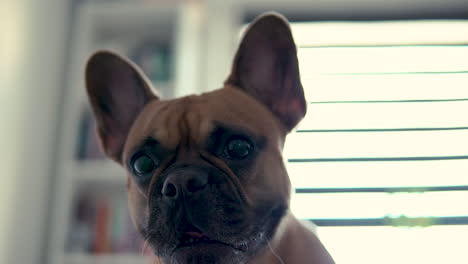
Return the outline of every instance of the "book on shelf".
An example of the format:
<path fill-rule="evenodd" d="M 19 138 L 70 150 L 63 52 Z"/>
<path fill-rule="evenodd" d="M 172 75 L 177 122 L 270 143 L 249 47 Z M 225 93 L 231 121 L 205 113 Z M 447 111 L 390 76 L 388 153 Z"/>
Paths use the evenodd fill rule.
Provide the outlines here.
<path fill-rule="evenodd" d="M 103 254 L 110 253 L 112 248 L 111 243 L 111 238 L 109 235 L 111 230 L 109 230 L 111 224 L 109 202 L 106 200 L 97 201 L 97 205 L 95 221 L 94 228 L 94 235 L 92 247 L 92 252 L 96 254 Z"/>
<path fill-rule="evenodd" d="M 114 195 L 105 195 L 101 197 L 83 194 L 78 198 L 73 211 L 67 246 L 68 251 L 74 253 L 84 253 L 93 255 L 112 254 L 126 253 L 141 254 L 150 254 L 149 249 L 144 246 L 144 242 L 136 230 L 132 223 L 127 206 L 125 195 L 121 194 L 117 197 Z"/>
<path fill-rule="evenodd" d="M 104 159 L 105 157 L 101 149 L 98 137 L 96 127 L 96 123 L 89 109 L 87 109 L 82 112 L 82 116 L 80 122 L 80 128 L 78 141 L 77 154 L 77 158 L 80 160 L 93 160 Z"/>
<path fill-rule="evenodd" d="M 168 85 L 173 78 L 173 61 L 172 50 L 169 45 L 151 41 L 142 41 L 129 51 L 130 59 L 136 63 L 143 71 L 158 90 L 159 93 L 164 97 L 171 97 L 171 87 Z"/>
<path fill-rule="evenodd" d="M 143 41 L 130 50 L 130 58 L 138 65 L 139 65 L 152 82 L 157 83 L 165 83 L 169 82 L 172 78 L 172 54 L 171 50 L 169 46 L 164 44 L 160 44 L 150 41 Z"/>
<path fill-rule="evenodd" d="M 173 50 L 172 45 L 173 41 L 170 39 L 163 39 L 155 40 L 152 36 L 135 41 L 128 41 L 124 40 L 120 41 L 114 38 L 101 41 L 94 46 L 95 50 L 110 50 L 119 54 L 125 55 L 127 57 L 140 67 L 154 84 L 164 84 L 170 82 L 173 77 Z"/>

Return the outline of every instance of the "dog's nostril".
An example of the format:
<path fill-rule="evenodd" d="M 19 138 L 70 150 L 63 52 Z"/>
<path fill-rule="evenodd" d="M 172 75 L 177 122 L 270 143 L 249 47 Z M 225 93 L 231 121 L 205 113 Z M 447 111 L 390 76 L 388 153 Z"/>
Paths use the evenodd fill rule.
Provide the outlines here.
<path fill-rule="evenodd" d="M 166 179 L 161 190 L 162 196 L 172 199 L 177 199 L 184 195 L 193 195 L 198 192 L 204 190 L 208 184 L 208 175 L 204 173 L 198 173 L 190 171 L 186 172 L 180 172 L 169 175 Z"/>
<path fill-rule="evenodd" d="M 162 192 L 163 196 L 170 197 L 175 197 L 177 194 L 177 189 L 175 185 L 171 183 L 166 183 L 163 187 Z"/>
<path fill-rule="evenodd" d="M 188 192 L 193 193 L 201 190 L 205 188 L 206 184 L 205 182 L 198 178 L 192 178 L 188 180 L 187 185 L 187 190 Z"/>

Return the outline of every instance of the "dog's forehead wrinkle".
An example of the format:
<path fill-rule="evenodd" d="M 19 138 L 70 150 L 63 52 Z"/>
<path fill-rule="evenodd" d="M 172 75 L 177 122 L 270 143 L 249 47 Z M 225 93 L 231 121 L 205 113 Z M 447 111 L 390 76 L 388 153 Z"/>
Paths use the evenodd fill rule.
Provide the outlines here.
<path fill-rule="evenodd" d="M 179 121 L 179 133 L 181 133 L 181 137 L 180 142 L 185 146 L 192 149 L 199 148 L 201 143 L 203 142 L 203 138 L 207 136 L 208 130 L 210 126 L 206 120 L 210 120 L 211 113 L 207 113 L 205 109 L 207 102 L 202 96 L 196 95 L 193 95 L 182 98 L 178 103 L 180 105 L 178 108 L 181 113 Z"/>
<path fill-rule="evenodd" d="M 204 144 L 208 129 L 211 125 L 207 125 L 209 118 L 204 118 L 203 107 L 203 103 L 199 96 L 194 95 L 165 101 L 163 106 L 153 109 L 151 120 L 148 125 L 149 135 L 159 141 L 165 148 L 173 153 L 177 160 L 193 161 L 200 157 L 199 152 L 204 149 Z"/>
<path fill-rule="evenodd" d="M 179 142 L 180 134 L 179 120 L 181 119 L 181 112 L 177 110 L 180 106 L 177 99 L 175 100 L 171 100 L 163 101 L 155 105 L 150 106 L 147 112 L 148 112 L 149 117 L 146 122 L 144 128 L 144 133 L 146 137 L 152 137 L 164 144 L 167 148 L 174 149 L 177 147 L 177 143 Z"/>

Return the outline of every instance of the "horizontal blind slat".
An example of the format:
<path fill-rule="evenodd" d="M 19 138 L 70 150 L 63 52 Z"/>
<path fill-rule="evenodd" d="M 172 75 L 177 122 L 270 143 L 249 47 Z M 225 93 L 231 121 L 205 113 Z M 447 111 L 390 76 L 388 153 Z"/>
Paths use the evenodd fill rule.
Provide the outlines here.
<path fill-rule="evenodd" d="M 322 194 L 294 194 L 291 201 L 291 209 L 294 214 L 301 218 L 375 218 L 380 217 L 405 215 L 409 217 L 434 216 L 456 216 L 468 214 L 466 203 L 462 202 L 468 200 L 468 192 L 464 191 L 455 191 L 451 192 L 404 193 L 386 194 L 388 193 L 344 193 Z"/>
<path fill-rule="evenodd" d="M 289 159 L 310 158 L 326 158 L 381 157 L 410 157 L 415 156 L 419 157 L 438 156 L 461 156 L 468 155 L 468 130 L 453 130 L 451 131 L 393 132 L 332 133 L 295 133 L 288 136 L 286 145 L 284 151 L 285 156 Z M 309 148 L 304 148 L 304 143 L 308 143 Z"/>
<path fill-rule="evenodd" d="M 442 102 L 420 103 L 405 103 L 347 104 L 317 104 L 309 105 L 307 115 L 299 125 L 298 129 L 354 129 L 377 128 L 395 128 L 418 127 L 462 127 L 468 125 L 468 102 L 464 101 L 458 102 Z"/>
<path fill-rule="evenodd" d="M 369 226 L 384 226 L 409 227 L 407 226 L 416 227 L 425 227 L 425 228 L 441 225 L 451 226 L 456 225 L 464 225 L 468 226 L 468 216 L 449 216 L 435 217 L 431 216 L 427 217 L 407 217 L 402 215 L 402 216 L 393 217 L 373 218 L 339 218 L 317 219 L 306 219 L 322 227 L 340 226 L 347 227 L 351 226 L 355 227 L 362 226 L 360 227 Z"/>
<path fill-rule="evenodd" d="M 421 21 L 402 21 L 348 22 L 335 22 L 293 23 L 292 28 L 293 34 L 297 44 L 300 46 L 319 46 L 342 45 L 400 45 L 423 44 L 427 43 L 434 44 L 447 44 L 468 43 L 468 22 L 465 20 L 423 20 Z"/>
<path fill-rule="evenodd" d="M 468 46 L 445 47 L 441 46 L 437 47 L 431 47 L 421 46 L 422 47 L 361 48 L 321 48 L 299 49 L 298 53 L 300 70 L 302 75 L 344 73 L 390 73 L 395 72 L 399 73 L 410 72 L 437 72 L 460 71 L 468 71 L 468 66 L 465 61 L 468 61 Z"/>
<path fill-rule="evenodd" d="M 371 132 L 392 132 L 425 131 L 438 131 L 461 130 L 468 130 L 468 127 L 421 127 L 419 128 L 382 128 L 352 129 L 312 129 L 298 130 L 295 132 L 300 133 L 350 133 L 350 132 L 354 133 Z"/>
<path fill-rule="evenodd" d="M 400 157 L 362 157 L 340 158 L 306 158 L 288 159 L 288 162 L 293 163 L 324 163 L 328 162 L 332 163 L 339 162 L 393 162 L 397 161 L 397 162 L 420 161 L 430 161 L 453 160 L 468 160 L 468 154 L 463 156 L 418 156 L 404 157 L 398 156 Z"/>
<path fill-rule="evenodd" d="M 426 75 L 335 75 L 307 75 L 303 74 L 301 78 L 307 101 L 357 101 L 380 100 L 422 100 L 441 99 L 468 98 L 468 74 L 448 74 Z"/>
<path fill-rule="evenodd" d="M 445 186 L 468 185 L 468 160 L 445 160 L 441 161 L 418 161 L 396 162 L 369 162 L 364 164 L 351 162 L 347 163 L 287 163 L 287 169 L 291 179 L 293 187 L 298 188 L 302 187 L 329 188 L 375 187 L 389 187 L 412 186 Z"/>
<path fill-rule="evenodd" d="M 462 191 L 468 191 L 468 185 L 460 185 L 456 186 L 416 186 L 394 187 L 364 187 L 342 188 L 296 188 L 295 191 L 298 194 L 308 194 L 331 193 L 410 193 L 433 192 L 439 192 Z"/>

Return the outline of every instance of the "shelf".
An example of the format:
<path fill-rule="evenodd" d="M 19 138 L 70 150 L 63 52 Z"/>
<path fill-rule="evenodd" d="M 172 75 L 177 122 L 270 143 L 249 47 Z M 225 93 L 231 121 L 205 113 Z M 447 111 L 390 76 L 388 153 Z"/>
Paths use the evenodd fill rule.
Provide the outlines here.
<path fill-rule="evenodd" d="M 180 5 L 168 2 L 167 4 L 146 4 L 144 3 L 136 5 L 133 3 L 108 3 L 94 3 L 86 5 L 85 14 L 93 19 L 93 26 L 96 30 L 96 36 L 104 37 L 115 36 L 131 36 L 136 39 L 140 38 L 144 38 L 149 35 L 159 39 L 163 39 L 173 35 L 174 30 L 176 23 L 176 19 Z"/>
<path fill-rule="evenodd" d="M 125 185 L 127 178 L 125 169 L 118 164 L 114 162 L 109 160 L 104 159 L 102 160 L 91 160 L 75 161 L 72 166 L 71 166 L 75 173 L 75 181 L 79 184 L 92 184 L 90 185 L 99 184 Z"/>
<path fill-rule="evenodd" d="M 171 68 L 167 78 L 157 77 L 153 72 L 153 79 L 166 81 L 155 81 L 154 87 L 161 95 L 162 100 L 176 96 L 204 92 L 211 82 L 212 76 L 224 75 L 226 68 L 218 69 L 218 64 L 228 65 L 229 61 L 225 63 L 223 58 L 231 52 L 232 33 L 237 31 L 237 26 L 230 28 L 234 21 L 229 15 L 231 10 L 224 8 L 221 13 L 216 8 L 216 18 L 211 14 L 214 10 L 205 3 L 178 1 L 164 1 L 156 3 L 149 1 L 139 3 L 99 1 L 86 1 L 77 5 L 71 39 L 73 46 L 67 71 L 68 82 L 60 136 L 58 170 L 59 179 L 54 188 L 57 197 L 54 201 L 51 220 L 47 257 L 47 263 L 54 264 L 151 264 L 150 258 L 139 252 L 98 255 L 83 253 L 64 252 L 63 247 L 67 242 L 71 231 L 78 231 L 74 221 L 82 209 L 96 212 L 100 202 L 109 203 L 107 222 L 111 222 L 118 214 L 127 214 L 127 172 L 118 164 L 107 159 L 75 160 L 77 156 L 98 157 L 94 148 L 89 152 L 75 148 L 85 142 L 87 134 L 91 135 L 93 127 L 80 127 L 87 117 L 83 115 L 84 111 L 89 111 L 89 103 L 84 87 L 83 70 L 90 55 L 98 49 L 111 49 L 134 60 L 139 66 L 152 65 L 138 62 L 139 54 L 136 50 L 154 46 L 167 49 L 171 56 L 169 65 Z M 205 66 L 205 50 L 217 50 L 217 59 Z M 151 75 L 152 66 L 148 66 L 147 74 Z M 217 41 L 212 40 L 213 34 L 220 37 Z M 86 220 L 98 218 L 93 215 Z M 81 205 L 89 200 L 90 205 Z M 106 214 L 106 209 L 101 209 L 102 214 Z M 204 24 L 213 26 L 205 29 Z M 210 32 L 206 37 L 205 31 Z M 205 76 L 205 72 L 211 73 Z"/>
<path fill-rule="evenodd" d="M 70 253 L 65 256 L 64 264 L 130 264 L 128 263 L 137 264 L 151 264 L 151 257 L 134 254 L 126 254 L 100 255 L 91 255 L 83 253 Z"/>

